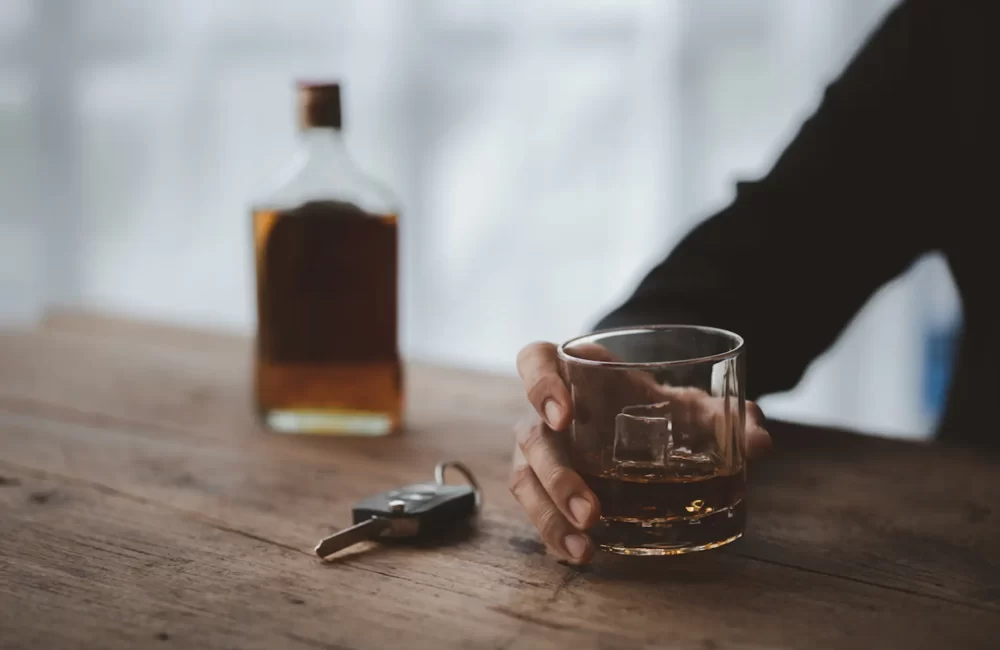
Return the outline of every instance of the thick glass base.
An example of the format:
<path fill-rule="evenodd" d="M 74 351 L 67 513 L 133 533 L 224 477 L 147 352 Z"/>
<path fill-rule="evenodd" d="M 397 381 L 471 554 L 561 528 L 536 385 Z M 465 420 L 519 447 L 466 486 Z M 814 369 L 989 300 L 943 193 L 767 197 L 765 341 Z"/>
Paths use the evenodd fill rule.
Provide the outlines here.
<path fill-rule="evenodd" d="M 742 500 L 731 507 L 698 517 L 672 518 L 667 520 L 609 519 L 603 518 L 591 532 L 592 538 L 601 550 L 617 554 L 642 556 L 677 555 L 707 550 L 724 546 L 742 537 L 746 520 L 745 504 Z"/>
<path fill-rule="evenodd" d="M 602 544 L 598 547 L 603 551 L 622 555 L 641 556 L 658 556 L 679 555 L 712 549 L 724 546 L 741 538 L 743 533 L 731 537 L 711 543 L 697 546 L 673 547 L 654 546 L 632 547 L 617 546 Z"/>
<path fill-rule="evenodd" d="M 262 414 L 262 420 L 269 429 L 278 433 L 359 436 L 379 436 L 391 433 L 394 428 L 393 418 L 388 414 L 359 411 L 320 409 L 283 409 L 268 411 Z"/>

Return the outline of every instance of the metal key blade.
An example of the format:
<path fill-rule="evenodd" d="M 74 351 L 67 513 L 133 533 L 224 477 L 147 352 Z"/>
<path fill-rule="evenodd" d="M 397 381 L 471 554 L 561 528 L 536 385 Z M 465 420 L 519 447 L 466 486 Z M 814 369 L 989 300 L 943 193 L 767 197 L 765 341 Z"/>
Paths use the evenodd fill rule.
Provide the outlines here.
<path fill-rule="evenodd" d="M 317 556 L 324 559 L 337 552 L 361 542 L 374 539 L 391 527 L 391 522 L 387 519 L 375 517 L 336 532 L 332 535 L 321 540 L 315 548 L 315 552 Z"/>

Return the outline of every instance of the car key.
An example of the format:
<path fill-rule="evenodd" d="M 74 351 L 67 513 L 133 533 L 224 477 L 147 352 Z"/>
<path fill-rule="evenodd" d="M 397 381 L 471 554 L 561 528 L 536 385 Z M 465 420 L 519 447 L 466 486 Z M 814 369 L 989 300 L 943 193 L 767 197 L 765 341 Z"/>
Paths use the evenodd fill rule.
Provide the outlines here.
<path fill-rule="evenodd" d="M 439 462 L 435 470 L 435 482 L 407 485 L 366 499 L 355 505 L 352 511 L 353 525 L 320 541 L 315 548 L 316 555 L 324 559 L 339 551 L 364 541 L 380 539 L 423 538 L 434 536 L 477 513 L 482 503 L 481 491 L 473 475 L 463 464 L 456 461 Z M 453 467 L 465 476 L 469 483 L 465 485 L 445 485 L 444 473 L 448 467 Z"/>

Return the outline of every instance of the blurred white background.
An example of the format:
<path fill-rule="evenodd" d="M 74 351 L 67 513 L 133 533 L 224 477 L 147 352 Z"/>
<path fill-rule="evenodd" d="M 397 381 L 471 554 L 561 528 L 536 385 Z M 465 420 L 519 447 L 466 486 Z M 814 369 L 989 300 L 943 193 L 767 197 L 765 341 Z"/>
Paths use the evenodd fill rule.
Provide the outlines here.
<path fill-rule="evenodd" d="M 729 201 L 735 181 L 763 174 L 833 78 L 892 3 L 887 0 L 559 0 L 340 0 L 0 0 L 0 319 L 7 324 L 28 324 L 52 305 L 71 305 L 201 326 L 252 332 L 253 310 L 247 205 L 260 181 L 292 153 L 295 142 L 294 79 L 339 78 L 344 83 L 346 140 L 360 165 L 395 189 L 403 203 L 404 351 L 411 358 L 512 373 L 516 349 L 534 339 L 562 340 L 594 324 L 692 225 Z M 834 350 L 814 365 L 797 391 L 765 400 L 770 415 L 857 427 L 894 435 L 925 436 L 933 424 L 945 369 L 935 352 L 953 329 L 959 306 L 943 263 L 931 258 L 878 295 Z"/>

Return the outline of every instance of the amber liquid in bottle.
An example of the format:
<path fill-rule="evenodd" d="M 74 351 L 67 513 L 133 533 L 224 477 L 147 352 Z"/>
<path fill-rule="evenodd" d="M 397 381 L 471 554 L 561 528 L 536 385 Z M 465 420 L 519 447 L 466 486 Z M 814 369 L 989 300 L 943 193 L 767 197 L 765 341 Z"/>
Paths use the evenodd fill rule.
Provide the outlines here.
<path fill-rule="evenodd" d="M 254 209 L 253 220 L 257 283 L 258 327 L 256 345 L 255 395 L 258 413 L 268 427 L 276 431 L 381 435 L 399 428 L 403 403 L 402 371 L 397 343 L 397 217 L 393 214 L 371 214 L 350 203 L 332 200 L 307 202 L 290 210 Z"/>

